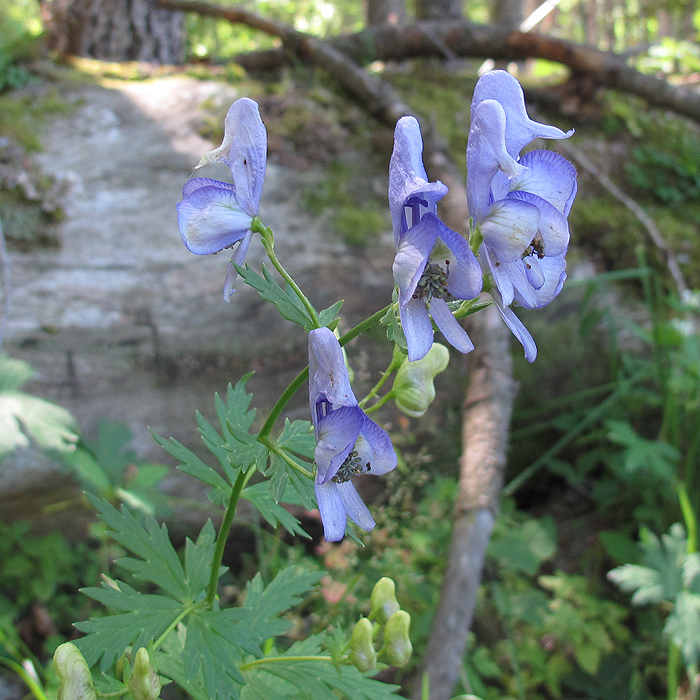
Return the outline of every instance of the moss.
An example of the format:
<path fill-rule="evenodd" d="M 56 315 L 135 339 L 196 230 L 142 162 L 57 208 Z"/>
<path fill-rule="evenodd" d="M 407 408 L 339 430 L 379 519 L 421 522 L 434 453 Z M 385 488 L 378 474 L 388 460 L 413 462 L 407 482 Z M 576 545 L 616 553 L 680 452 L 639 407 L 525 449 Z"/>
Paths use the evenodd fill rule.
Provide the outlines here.
<path fill-rule="evenodd" d="M 52 224 L 62 219 L 62 209 L 49 213 L 43 210 L 40 201 L 28 201 L 18 189 L 7 191 L 0 191 L 0 218 L 2 222 L 4 235 L 8 243 L 12 248 L 22 251 L 26 251 L 35 247 L 57 247 L 60 243 L 53 230 Z"/>
<path fill-rule="evenodd" d="M 365 247 L 383 231 L 387 230 L 388 224 L 388 217 L 380 211 L 366 208 L 345 206 L 338 209 L 333 218 L 333 224 L 334 228 L 348 245 L 356 247 Z"/>

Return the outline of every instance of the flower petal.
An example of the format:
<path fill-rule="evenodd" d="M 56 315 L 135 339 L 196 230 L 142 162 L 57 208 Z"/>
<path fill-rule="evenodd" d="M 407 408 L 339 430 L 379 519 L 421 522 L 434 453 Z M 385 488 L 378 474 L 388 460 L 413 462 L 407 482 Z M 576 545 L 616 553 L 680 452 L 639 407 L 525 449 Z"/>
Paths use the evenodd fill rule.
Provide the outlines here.
<path fill-rule="evenodd" d="M 504 321 L 513 334 L 519 341 L 523 345 L 525 357 L 530 363 L 534 362 L 537 356 L 537 347 L 534 340 L 529 332 L 509 306 L 504 306 L 498 293 L 494 291 L 491 295 Z"/>
<path fill-rule="evenodd" d="M 447 288 L 451 295 L 458 299 L 473 299 L 482 291 L 483 279 L 480 265 L 466 240 L 460 235 L 440 221 L 438 237 L 445 243 L 452 253 L 456 264 L 450 265 Z"/>
<path fill-rule="evenodd" d="M 563 255 L 561 256 L 547 256 L 539 261 L 540 268 L 544 276 L 544 282 L 541 287 L 526 295 L 521 295 L 519 286 L 515 291 L 514 296 L 515 302 L 521 306 L 532 309 L 537 308 L 542 308 L 551 302 L 561 292 L 564 283 L 567 277 L 566 272 L 566 261 Z"/>
<path fill-rule="evenodd" d="M 394 469 L 397 464 L 397 457 L 389 436 L 387 432 L 365 415 L 364 422 L 354 448 L 358 453 L 360 459 L 363 464 L 370 463 L 370 475 L 382 475 Z"/>
<path fill-rule="evenodd" d="M 320 419 L 317 426 L 317 443 L 314 456 L 317 467 L 317 482 L 323 485 L 334 476 L 353 448 L 362 428 L 364 419 L 364 412 L 357 406 L 344 406 L 331 411 Z"/>
<path fill-rule="evenodd" d="M 569 212 L 577 189 L 577 180 L 576 171 L 571 163 L 554 151 L 544 150 L 535 150 L 524 154 L 519 162 L 527 168 L 512 179 L 510 186 L 511 191 L 519 190 L 531 193 L 540 197 L 547 201 L 566 216 Z"/>
<path fill-rule="evenodd" d="M 431 300 L 430 310 L 430 314 L 447 341 L 456 349 L 465 354 L 471 352 L 475 347 L 466 332 L 455 318 L 444 300 L 437 298 Z"/>
<path fill-rule="evenodd" d="M 376 524 L 371 515 L 369 510 L 360 497 L 354 485 L 350 482 L 345 482 L 336 485 L 344 507 L 348 516 L 361 528 L 368 531 L 374 528 Z"/>
<path fill-rule="evenodd" d="M 423 145 L 419 122 L 413 117 L 408 116 L 400 118 L 395 126 L 394 145 L 389 167 L 389 181 L 388 196 L 396 245 L 413 223 L 407 222 L 405 208 L 409 199 L 416 198 L 424 200 L 427 212 L 435 213 L 438 201 L 447 193 L 448 189 L 442 182 L 429 182 L 422 160 Z"/>
<path fill-rule="evenodd" d="M 342 350 L 337 339 L 331 330 L 326 327 L 312 330 L 309 334 L 309 396 L 313 422 L 316 428 L 318 420 L 316 413 L 316 406 L 322 394 L 333 406 L 356 406 L 358 402 L 352 390 Z"/>
<path fill-rule="evenodd" d="M 506 115 L 506 147 L 508 152 L 513 158 L 517 158 L 521 150 L 535 138 L 563 139 L 573 135 L 573 129 L 566 133 L 555 127 L 538 123 L 531 120 L 527 114 L 522 88 L 517 80 L 506 71 L 496 70 L 485 74 L 480 78 L 475 87 L 471 106 L 472 122 L 476 111 L 485 100 L 496 100 L 502 105 Z"/>
<path fill-rule="evenodd" d="M 230 302 L 230 298 L 235 291 L 233 285 L 238 275 L 235 265 L 241 266 L 243 264 L 253 233 L 250 229 L 238 245 L 228 264 L 223 293 L 225 302 Z"/>
<path fill-rule="evenodd" d="M 495 202 L 479 225 L 484 242 L 496 261 L 501 263 L 512 262 L 521 259 L 524 252 L 531 243 L 538 231 L 540 218 L 540 209 L 534 204 L 511 196 Z"/>
<path fill-rule="evenodd" d="M 417 225 L 412 227 L 399 241 L 396 255 L 392 266 L 394 278 L 399 288 L 399 301 L 401 305 L 405 305 L 413 294 L 424 270 L 428 261 L 429 255 L 437 239 L 441 224 L 435 215 L 430 213 L 425 215 Z"/>
<path fill-rule="evenodd" d="M 210 186 L 214 186 L 232 191 L 235 196 L 235 189 L 233 184 L 213 179 L 197 177 L 198 178 L 190 178 L 183 187 L 183 199 L 193 192 L 203 187 Z"/>
<path fill-rule="evenodd" d="M 327 541 L 338 541 L 342 539 L 345 533 L 347 517 L 345 507 L 336 483 L 330 481 L 324 484 L 315 483 L 314 487 L 319 510 L 324 528 L 324 536 Z"/>
<path fill-rule="evenodd" d="M 190 251 L 199 255 L 215 253 L 237 242 L 245 236 L 251 225 L 251 217 L 242 210 L 232 190 L 220 186 L 206 185 L 195 189 L 177 205 L 179 227 L 183 242 Z"/>
<path fill-rule="evenodd" d="M 538 231 L 542 238 L 544 245 L 544 255 L 549 256 L 557 256 L 565 254 L 569 243 L 570 237 L 567 219 L 560 211 L 547 201 L 536 195 L 526 192 L 516 191 L 509 194 L 506 200 L 527 202 L 537 207 L 540 213 Z"/>
<path fill-rule="evenodd" d="M 506 116 L 502 105 L 494 100 L 487 100 L 472 110 L 472 120 L 468 138 L 466 157 L 468 175 L 467 180 L 467 198 L 470 215 L 477 221 L 481 221 L 486 214 L 491 200 L 491 183 L 497 173 L 502 170 L 508 177 L 512 177 L 523 169 L 506 149 Z"/>
<path fill-rule="evenodd" d="M 433 329 L 429 314 L 422 299 L 410 299 L 406 305 L 399 305 L 400 317 L 406 340 L 409 361 L 421 359 L 428 353 L 433 342 Z"/>
<path fill-rule="evenodd" d="M 525 272 L 528 282 L 535 290 L 539 290 L 544 284 L 545 280 L 545 276 L 538 257 L 534 254 L 524 258 L 523 261 L 525 268 Z"/>
<path fill-rule="evenodd" d="M 231 169 L 235 190 L 242 209 L 251 217 L 258 214 L 266 168 L 267 144 L 267 135 L 265 127 L 260 117 L 258 103 L 248 98 L 241 98 L 232 104 L 226 116 L 224 138 L 221 146 L 203 157 L 197 167 L 208 164 L 221 162 L 227 164 Z"/>

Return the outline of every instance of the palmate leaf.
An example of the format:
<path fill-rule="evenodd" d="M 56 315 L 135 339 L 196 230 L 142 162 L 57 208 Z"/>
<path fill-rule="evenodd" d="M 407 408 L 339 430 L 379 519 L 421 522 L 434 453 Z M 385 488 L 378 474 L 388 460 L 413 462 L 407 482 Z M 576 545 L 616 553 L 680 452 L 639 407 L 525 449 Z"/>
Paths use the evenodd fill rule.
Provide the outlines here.
<path fill-rule="evenodd" d="M 678 594 L 674 610 L 668 618 L 664 630 L 681 650 L 687 665 L 696 664 L 700 661 L 700 595 L 684 589 Z"/>
<path fill-rule="evenodd" d="M 74 418 L 66 409 L 44 400 L 19 391 L 19 387 L 33 376 L 34 372 L 28 364 L 20 360 L 10 358 L 4 354 L 0 354 L 0 460 L 21 447 L 27 447 L 32 440 L 43 449 L 62 451 L 70 450 L 78 439 L 78 427 Z"/>
<path fill-rule="evenodd" d="M 349 700 L 396 700 L 398 686 L 390 685 L 368 678 L 351 665 L 335 665 L 325 660 L 295 660 L 283 661 L 284 657 L 311 657 L 320 655 L 322 645 L 323 635 L 315 635 L 293 645 L 283 654 L 274 657 L 274 661 L 257 666 L 244 672 L 245 677 L 249 684 L 242 695 L 242 700 L 258 700 L 260 696 L 248 691 L 249 686 L 255 687 L 255 683 L 263 683 L 274 688 L 278 694 L 284 693 L 283 697 L 313 700 L 338 700 L 338 693 Z M 285 681 L 284 685 L 274 683 L 274 678 Z"/>
<path fill-rule="evenodd" d="M 262 267 L 263 277 L 254 272 L 246 263 L 245 267 L 235 266 L 238 273 L 247 284 L 257 290 L 262 298 L 274 304 L 282 317 L 309 330 L 313 329 L 315 326 L 301 300 L 286 283 L 283 290 L 263 263 Z"/>
<path fill-rule="evenodd" d="M 292 566 L 281 570 L 267 587 L 263 586 L 262 578 L 259 573 L 247 584 L 247 593 L 244 608 L 250 612 L 250 624 L 262 640 L 281 634 L 291 626 L 289 622 L 280 618 L 280 614 L 287 611 L 301 601 L 302 597 L 306 595 L 324 574 L 320 572 L 303 571 L 297 567 Z"/>
<path fill-rule="evenodd" d="M 380 321 L 386 328 L 388 340 L 396 345 L 405 351 L 407 350 L 407 345 L 404 332 L 400 320 L 398 307 L 397 303 L 398 299 L 398 294 L 395 288 L 391 298 L 394 303 L 387 311 Z"/>
<path fill-rule="evenodd" d="M 274 501 L 270 493 L 269 482 L 261 482 L 243 490 L 241 496 L 253 504 L 258 510 L 263 517 L 271 526 L 276 527 L 278 523 L 284 527 L 291 535 L 298 535 L 309 538 L 309 535 L 303 530 L 298 519 L 294 516 L 281 505 Z"/>
<path fill-rule="evenodd" d="M 151 516 L 145 517 L 143 526 L 124 506 L 119 512 L 106 501 L 87 494 L 109 528 L 109 535 L 140 559 L 129 557 L 118 559 L 117 563 L 132 572 L 135 577 L 153 583 L 180 601 L 190 602 L 201 590 L 190 590 L 183 566 L 169 538 L 166 526 L 160 524 Z"/>
<path fill-rule="evenodd" d="M 682 526 L 676 522 L 671 528 L 669 533 L 662 536 L 661 540 L 647 530 L 642 531 L 643 566 L 629 564 L 614 569 L 608 573 L 608 577 L 625 591 L 633 592 L 632 602 L 638 605 L 662 601 L 673 602 L 684 586 L 684 569 L 687 558 L 687 540 Z"/>
<path fill-rule="evenodd" d="M 246 682 L 236 667 L 244 652 L 258 657 L 261 653 L 258 643 L 258 629 L 250 622 L 250 610 L 239 608 L 232 608 L 223 610 L 196 612 L 191 615 L 188 622 L 186 639 L 182 656 L 185 672 L 190 678 L 201 672 L 206 693 L 211 700 L 227 700 L 239 697 L 241 686 Z"/>
<path fill-rule="evenodd" d="M 150 594 L 142 594 L 122 582 L 117 582 L 115 586 L 105 583 L 102 588 L 82 588 L 83 593 L 109 607 L 127 612 L 99 618 L 93 618 L 85 622 L 76 623 L 75 627 L 87 635 L 75 642 L 85 657 L 89 665 L 94 665 L 101 657 L 101 668 L 104 672 L 123 654 L 128 645 L 142 646 L 161 635 L 183 611 L 183 604 L 169 597 Z"/>
<path fill-rule="evenodd" d="M 283 499 L 290 484 L 298 496 L 295 501 L 308 510 L 315 508 L 316 504 L 313 492 L 313 481 L 298 470 L 278 455 L 271 453 L 268 472 L 271 476 L 270 482 L 270 490 L 273 500 L 277 502 Z M 277 446 L 284 452 L 287 459 L 297 464 L 302 468 L 309 471 L 314 457 L 315 445 L 315 439 L 310 421 L 300 420 L 290 422 L 287 418 L 282 432 L 277 440 Z"/>

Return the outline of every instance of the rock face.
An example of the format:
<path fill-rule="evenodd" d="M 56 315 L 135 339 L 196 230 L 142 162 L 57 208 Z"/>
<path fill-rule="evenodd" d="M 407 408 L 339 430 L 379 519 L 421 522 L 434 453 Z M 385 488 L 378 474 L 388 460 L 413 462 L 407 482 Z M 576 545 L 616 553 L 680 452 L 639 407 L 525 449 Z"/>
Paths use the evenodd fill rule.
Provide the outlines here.
<path fill-rule="evenodd" d="M 194 425 L 194 410 L 213 416 L 213 394 L 253 368 L 259 373 L 249 382 L 258 406 L 269 407 L 286 385 L 306 363 L 306 334 L 280 317 L 274 308 L 242 283 L 228 305 L 222 295 L 227 260 L 224 254 L 198 257 L 185 250 L 178 233 L 175 205 L 181 196 L 181 188 L 203 153 L 216 147 L 196 134 L 203 115 L 198 106 L 206 99 L 227 105 L 239 96 L 233 87 L 178 76 L 150 81 L 115 84 L 109 87 L 71 86 L 64 95 L 78 104 L 76 110 L 51 122 L 43 137 L 42 167 L 74 182 L 65 220 L 59 227 L 60 248 L 12 254 L 13 309 L 5 343 L 6 351 L 31 363 L 39 374 L 27 389 L 71 409 L 85 432 L 91 434 L 102 416 L 125 422 L 135 435 L 133 447 L 141 457 L 166 462 L 168 457 L 152 439 L 146 427 L 194 447 L 199 444 Z M 345 244 L 298 208 L 298 193 L 305 179 L 319 174 L 299 174 L 269 163 L 261 208 L 263 221 L 275 231 L 277 254 L 319 309 L 345 297 L 344 319 L 353 324 L 390 301 L 393 242 L 390 230 L 367 253 L 350 253 Z M 247 260 L 258 271 L 263 257 L 262 246 L 254 238 Z M 212 165 L 203 175 L 227 180 L 231 173 Z M 0 466 L 6 478 L 11 462 Z M 0 500 L 0 514 L 9 507 Z M 302 395 L 296 405 L 304 412 Z M 17 473 L 9 481 L 22 483 Z"/>

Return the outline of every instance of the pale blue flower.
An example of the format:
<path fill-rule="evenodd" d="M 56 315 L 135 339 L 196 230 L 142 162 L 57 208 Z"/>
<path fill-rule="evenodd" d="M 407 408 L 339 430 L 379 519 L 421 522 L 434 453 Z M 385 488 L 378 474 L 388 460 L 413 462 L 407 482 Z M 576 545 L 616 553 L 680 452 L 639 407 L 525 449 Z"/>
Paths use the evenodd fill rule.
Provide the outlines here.
<path fill-rule="evenodd" d="M 344 535 L 348 516 L 361 528 L 369 531 L 375 526 L 375 522 L 352 482 L 353 477 L 368 473 L 380 475 L 396 468 L 397 460 L 389 435 L 365 414 L 359 406 L 351 387 L 341 347 L 333 332 L 326 327 L 312 330 L 309 334 L 309 400 L 317 444 L 315 451 L 316 474 L 315 479 L 315 491 L 326 540 L 339 541 Z"/>
<path fill-rule="evenodd" d="M 483 76 L 476 85 L 471 110 L 471 122 L 467 150 L 467 189 L 469 210 L 484 240 L 479 251 L 483 267 L 493 278 L 491 294 L 507 325 L 523 345 L 527 359 L 534 362 L 537 352 L 534 340 L 510 307 L 513 302 L 526 308 L 540 308 L 551 302 L 560 292 L 566 277 L 566 254 L 569 241 L 568 216 L 577 191 L 576 171 L 567 160 L 552 151 L 536 150 L 520 156 L 520 151 L 535 138 L 563 139 L 574 133 L 532 121 L 527 115 L 522 88 L 516 79 L 504 71 L 491 71 Z"/>
<path fill-rule="evenodd" d="M 482 274 L 479 264 L 464 238 L 441 222 L 437 216 L 437 203 L 448 191 L 444 183 L 428 181 L 422 160 L 423 143 L 418 121 L 412 117 L 403 117 L 396 124 L 394 146 L 389 169 L 389 202 L 397 251 L 393 266 L 394 277 L 399 289 L 399 311 L 407 345 L 409 361 L 423 359 L 433 344 L 432 319 L 450 344 L 462 353 L 470 352 L 474 347 L 466 332 L 454 317 L 446 301 L 472 299 L 480 293 L 482 286 Z M 448 249 L 451 259 L 432 260 L 431 253 L 438 242 Z"/>
<path fill-rule="evenodd" d="M 267 145 L 267 134 L 261 119 L 257 103 L 248 98 L 240 98 L 230 107 L 225 119 L 225 132 L 222 145 L 204 156 L 196 167 L 214 163 L 224 163 L 231 169 L 233 184 L 207 178 L 195 178 L 188 180 L 183 188 L 183 200 L 177 204 L 179 228 L 184 243 L 189 250 L 198 255 L 212 254 L 227 248 L 237 247 L 228 266 L 224 289 L 224 299 L 228 301 L 235 290 L 233 284 L 237 275 L 234 264 L 243 265 L 252 235 L 251 227 L 253 218 L 258 215 L 266 167 Z"/>

